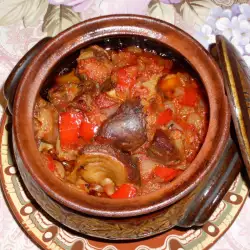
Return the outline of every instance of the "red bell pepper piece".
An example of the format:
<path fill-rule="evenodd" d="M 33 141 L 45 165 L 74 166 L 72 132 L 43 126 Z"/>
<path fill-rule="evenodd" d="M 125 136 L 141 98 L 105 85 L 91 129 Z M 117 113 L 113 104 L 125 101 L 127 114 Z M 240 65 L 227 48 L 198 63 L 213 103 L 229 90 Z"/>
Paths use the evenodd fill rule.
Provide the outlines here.
<path fill-rule="evenodd" d="M 176 177 L 181 173 L 183 172 L 182 170 L 170 168 L 163 166 L 159 166 L 159 165 L 154 168 L 153 173 L 157 176 L 161 178 L 165 181 L 168 182 L 172 180 Z"/>
<path fill-rule="evenodd" d="M 172 180 L 183 172 L 183 171 L 179 169 L 170 168 L 163 166 L 159 166 L 159 165 L 155 167 L 153 172 L 154 172 L 155 175 L 161 178 L 165 181 L 167 182 Z"/>
<path fill-rule="evenodd" d="M 59 120 L 59 129 L 60 141 L 62 149 L 68 149 L 73 147 L 77 145 L 78 141 L 78 138 L 81 124 L 83 120 L 83 115 L 81 112 L 73 111 L 70 111 L 66 112 L 60 113 Z"/>
<path fill-rule="evenodd" d="M 166 109 L 166 110 L 160 113 L 157 119 L 157 124 L 160 125 L 165 125 L 170 121 L 173 119 L 173 113 L 171 109 Z"/>
<path fill-rule="evenodd" d="M 183 96 L 181 100 L 180 101 L 181 104 L 184 105 L 194 107 L 198 100 L 198 93 L 196 88 L 185 88 L 185 91 Z"/>
<path fill-rule="evenodd" d="M 95 133 L 95 127 L 96 127 L 95 125 L 91 123 L 86 121 L 82 121 L 79 132 L 79 136 L 81 136 L 85 141 L 89 141 L 94 137 Z"/>
<path fill-rule="evenodd" d="M 53 159 L 51 155 L 47 155 L 48 165 L 49 170 L 53 172 L 55 171 L 56 166 Z"/>
<path fill-rule="evenodd" d="M 111 197 L 111 198 L 116 199 L 122 199 L 131 198 L 135 197 L 135 196 L 137 192 L 137 190 L 134 185 L 129 183 L 124 183 L 126 184 L 122 184 Z"/>
<path fill-rule="evenodd" d="M 136 82 L 137 74 L 138 74 L 138 70 L 136 66 L 126 66 L 128 67 L 124 67 L 118 70 L 117 75 L 117 82 L 118 86 L 123 88 L 125 87 L 130 89 Z"/>

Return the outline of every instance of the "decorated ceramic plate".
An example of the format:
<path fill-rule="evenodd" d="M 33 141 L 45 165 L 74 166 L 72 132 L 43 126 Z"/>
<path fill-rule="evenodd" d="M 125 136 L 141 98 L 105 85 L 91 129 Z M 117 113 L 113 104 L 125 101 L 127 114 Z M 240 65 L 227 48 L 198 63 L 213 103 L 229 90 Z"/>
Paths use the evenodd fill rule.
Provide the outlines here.
<path fill-rule="evenodd" d="M 178 230 L 174 229 L 155 237 L 148 239 L 139 241 L 122 243 L 102 241 L 96 241 L 85 236 L 77 234 L 57 224 L 40 209 L 36 202 L 29 198 L 28 192 L 26 191 L 11 157 L 11 151 L 9 146 L 8 135 L 7 117 L 5 114 L 1 123 L 0 134 L 0 157 L 0 175 L 3 191 L 8 204 L 15 218 L 34 242 L 41 247 L 45 249 L 90 250 L 121 250 L 134 249 L 139 250 L 162 249 L 180 250 L 183 249 L 207 249 L 217 241 L 230 226 L 238 214 L 243 205 L 248 194 L 246 185 L 240 175 L 236 179 L 229 190 L 212 215 L 209 220 L 202 228 L 186 230 Z"/>

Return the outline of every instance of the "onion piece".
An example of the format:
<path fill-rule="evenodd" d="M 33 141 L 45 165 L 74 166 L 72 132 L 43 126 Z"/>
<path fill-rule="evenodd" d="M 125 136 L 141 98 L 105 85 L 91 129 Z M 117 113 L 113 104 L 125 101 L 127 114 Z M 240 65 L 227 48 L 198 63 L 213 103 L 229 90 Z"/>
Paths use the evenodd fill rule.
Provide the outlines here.
<path fill-rule="evenodd" d="M 164 104 L 164 108 L 167 109 L 171 109 L 174 114 L 176 111 L 176 109 L 174 103 L 171 101 L 165 101 Z"/>
<path fill-rule="evenodd" d="M 114 182 L 110 179 L 109 178 L 105 178 L 101 183 L 101 185 L 102 185 L 105 192 L 108 196 L 111 196 L 115 191 L 115 186 Z"/>
<path fill-rule="evenodd" d="M 115 184 L 119 186 L 120 185 L 127 182 L 127 172 L 123 164 L 117 160 L 107 155 L 96 154 L 92 154 L 86 155 L 87 154 L 79 156 L 76 162 L 76 167 L 78 168 L 82 167 L 81 174 L 82 178 L 89 183 L 101 184 L 102 181 L 106 178 L 108 178 L 112 180 Z"/>
<path fill-rule="evenodd" d="M 189 84 L 191 78 L 189 74 L 188 73 L 184 73 L 178 72 L 177 75 L 179 78 L 182 84 L 182 86 L 187 86 L 185 85 Z"/>
<path fill-rule="evenodd" d="M 62 161 L 71 161 L 76 159 L 78 153 L 77 150 L 65 150 L 67 151 L 62 150 L 60 143 L 60 139 L 58 137 L 56 144 L 56 154 L 58 158 Z"/>
<path fill-rule="evenodd" d="M 48 151 L 52 149 L 53 149 L 53 145 L 48 143 L 42 142 L 41 142 L 38 149 L 39 149 L 40 152 L 44 151 Z"/>
<path fill-rule="evenodd" d="M 102 186 L 112 181 L 114 185 L 119 186 L 124 183 L 130 182 L 135 183 L 139 182 L 140 175 L 138 169 L 135 165 L 130 155 L 121 152 L 113 147 L 109 145 L 103 144 L 97 144 L 93 145 L 86 145 L 81 152 L 83 154 L 78 157 L 75 163 L 75 168 L 67 178 L 71 183 L 75 183 L 76 179 L 80 175 L 82 179 L 90 184 L 97 184 Z M 107 194 L 111 193 L 110 189 Z"/>
<path fill-rule="evenodd" d="M 145 159 L 141 161 L 140 168 L 141 175 L 150 174 L 154 168 L 158 165 L 159 165 L 159 163 L 150 159 Z"/>
<path fill-rule="evenodd" d="M 188 116 L 187 121 L 190 124 L 195 126 L 198 130 L 202 128 L 203 124 L 201 117 L 196 113 L 194 113 L 196 112 L 192 113 Z"/>
<path fill-rule="evenodd" d="M 149 91 L 149 94 L 147 95 L 147 99 L 149 99 L 155 96 L 156 92 L 156 86 L 160 77 L 160 75 L 154 75 L 151 79 L 147 81 L 142 83 L 142 86 L 146 87 Z"/>
<path fill-rule="evenodd" d="M 107 118 L 111 116 L 118 110 L 119 106 L 119 104 L 117 105 L 115 105 L 107 108 L 101 109 L 101 113 Z"/>
<path fill-rule="evenodd" d="M 185 117 L 190 114 L 194 112 L 196 110 L 192 107 L 186 106 L 182 106 L 180 110 L 180 115 L 183 117 Z"/>
<path fill-rule="evenodd" d="M 56 176 L 62 179 L 64 179 L 65 175 L 65 170 L 63 166 L 60 162 L 54 160 L 55 166 L 55 170 L 54 172 Z"/>
<path fill-rule="evenodd" d="M 104 191 L 102 186 L 97 184 L 91 184 L 89 187 L 89 191 L 103 192 Z"/>
<path fill-rule="evenodd" d="M 124 101 L 124 99 L 120 98 L 119 94 L 118 96 L 116 90 L 114 89 L 111 90 L 106 92 L 106 94 L 110 97 L 114 99 L 118 102 L 120 103 Z"/>
<path fill-rule="evenodd" d="M 182 87 L 176 87 L 174 90 L 173 96 L 176 97 L 183 96 L 184 94 L 184 88 Z"/>

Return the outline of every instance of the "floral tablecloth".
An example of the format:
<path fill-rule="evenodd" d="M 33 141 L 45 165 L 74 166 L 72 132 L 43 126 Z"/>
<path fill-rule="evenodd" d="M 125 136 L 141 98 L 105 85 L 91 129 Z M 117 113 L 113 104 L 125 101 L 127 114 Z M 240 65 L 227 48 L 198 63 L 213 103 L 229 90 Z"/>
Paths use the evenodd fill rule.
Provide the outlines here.
<path fill-rule="evenodd" d="M 0 0 L 0 87 L 2 87 L 5 80 L 16 63 L 37 41 L 46 36 L 53 36 L 65 29 L 81 21 L 89 18 L 108 14 L 129 13 L 147 15 L 162 19 L 176 25 L 190 34 L 207 48 L 209 44 L 215 42 L 215 34 L 222 34 L 230 40 L 237 48 L 250 67 L 250 1 L 246 0 Z M 38 249 L 23 232 L 11 215 L 0 191 L 0 250 L 6 250 L 19 249 L 17 250 Z M 250 199 L 248 198 L 240 214 L 230 229 L 213 247 L 213 249 L 222 250 L 250 249 L 250 239 L 248 231 L 248 225 L 250 225 Z M 0 99 L 0 116 L 2 116 L 4 108 L 6 104 L 1 90 Z"/>

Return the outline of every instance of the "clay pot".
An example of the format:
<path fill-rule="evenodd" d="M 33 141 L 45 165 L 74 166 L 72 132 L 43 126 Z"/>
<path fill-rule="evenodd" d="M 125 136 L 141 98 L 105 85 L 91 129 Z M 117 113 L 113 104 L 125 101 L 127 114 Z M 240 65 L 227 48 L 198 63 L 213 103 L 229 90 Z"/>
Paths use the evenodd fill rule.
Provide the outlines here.
<path fill-rule="evenodd" d="M 113 15 L 89 20 L 78 24 L 70 28 L 51 39 L 45 39 L 28 53 L 16 67 L 6 83 L 5 92 L 9 99 L 9 107 L 13 115 L 13 138 L 14 152 L 20 173 L 28 190 L 42 208 L 58 221 L 81 232 L 103 238 L 122 239 L 129 238 L 129 233 L 118 236 L 108 234 L 107 231 L 116 229 L 107 229 L 105 234 L 96 235 L 87 225 L 86 219 L 94 218 L 88 216 L 97 216 L 95 220 L 101 223 L 104 219 L 110 225 L 109 217 L 115 218 L 116 223 L 126 223 L 121 218 L 126 217 L 128 222 L 128 230 L 132 223 L 130 217 L 139 216 L 136 224 L 145 224 L 145 220 L 157 216 L 171 205 L 185 199 L 184 197 L 191 193 L 200 184 L 205 182 L 205 176 L 214 170 L 222 156 L 229 137 L 230 113 L 226 96 L 224 91 L 222 74 L 216 63 L 207 51 L 197 42 L 186 33 L 167 23 L 153 18 L 131 15 Z M 130 200 L 115 200 L 96 197 L 84 194 L 79 190 L 70 188 L 44 168 L 33 134 L 33 111 L 36 98 L 41 88 L 58 63 L 81 48 L 97 42 L 109 43 L 109 38 L 121 41 L 129 40 L 132 44 L 140 41 L 146 46 L 151 43 L 161 46 L 169 46 L 178 54 L 182 55 L 197 72 L 205 87 L 208 98 L 210 112 L 208 131 L 204 142 L 198 154 L 187 170 L 164 188 L 148 195 L 134 198 Z M 181 202 L 181 212 L 176 208 L 175 218 L 170 225 L 174 225 L 180 216 L 184 214 L 187 203 Z M 150 234 L 142 233 L 134 238 L 139 238 Z M 162 229 L 169 229 L 169 224 Z M 156 229 L 153 234 L 161 231 Z M 118 46 L 111 43 L 111 47 Z"/>

